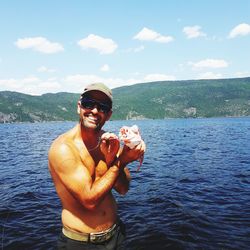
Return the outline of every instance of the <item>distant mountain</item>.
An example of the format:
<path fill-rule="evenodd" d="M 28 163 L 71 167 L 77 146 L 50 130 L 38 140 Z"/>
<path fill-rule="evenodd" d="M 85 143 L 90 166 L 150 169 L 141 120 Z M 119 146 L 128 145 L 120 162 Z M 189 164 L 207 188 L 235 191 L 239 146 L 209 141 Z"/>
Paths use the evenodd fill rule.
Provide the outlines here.
<path fill-rule="evenodd" d="M 155 119 L 197 117 L 227 117 L 250 116 L 250 77 L 246 78 L 205 80 L 167 81 L 143 83 L 113 89 L 114 102 L 112 120 L 137 119 Z M 77 100 L 81 94 L 69 93 L 46 94 L 39 96 L 33 96 L 15 92 L 3 91 L 0 94 L 0 123 L 11 122 L 29 122 L 78 120 L 78 115 L 76 114 Z"/>
<path fill-rule="evenodd" d="M 79 95 L 70 93 L 45 94 L 40 96 L 33 96 L 15 92 L 3 91 L 0 94 L 0 122 L 31 122 L 52 121 L 75 120 L 77 119 L 76 113 L 77 101 Z"/>

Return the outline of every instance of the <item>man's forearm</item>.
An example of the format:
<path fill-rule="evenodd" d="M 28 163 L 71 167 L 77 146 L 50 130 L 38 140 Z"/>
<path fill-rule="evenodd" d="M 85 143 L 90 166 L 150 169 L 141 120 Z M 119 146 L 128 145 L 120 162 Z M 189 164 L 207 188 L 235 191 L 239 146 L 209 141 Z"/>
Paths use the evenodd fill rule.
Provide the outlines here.
<path fill-rule="evenodd" d="M 128 170 L 125 171 L 125 166 L 121 161 L 119 157 L 116 157 L 112 164 L 104 175 L 100 178 L 95 181 L 94 182 L 92 186 L 90 191 L 92 194 L 90 200 L 90 201 L 94 207 L 96 206 L 104 199 L 108 192 L 110 192 L 113 187 L 118 183 L 119 190 L 123 193 L 128 190 L 129 182 L 129 178 L 127 178 L 127 174 L 125 172 L 128 171 L 128 177 L 130 177 L 129 172 Z"/>
<path fill-rule="evenodd" d="M 115 184 L 120 172 L 119 168 L 115 165 L 112 165 L 108 170 L 102 177 L 96 180 L 95 180 L 90 189 L 88 201 L 88 204 L 90 209 L 94 209 L 106 196 L 111 190 Z"/>
<path fill-rule="evenodd" d="M 130 173 L 127 167 L 126 166 L 125 162 L 121 155 L 117 157 L 114 163 L 118 163 L 119 165 L 119 175 L 115 183 L 114 188 L 117 192 L 123 195 L 126 194 L 129 189 L 129 186 L 131 179 Z"/>
<path fill-rule="evenodd" d="M 123 195 L 124 195 L 128 192 L 131 179 L 130 173 L 128 169 L 128 168 L 124 167 L 126 168 L 121 169 L 118 177 L 115 183 L 114 188 L 117 192 Z"/>
<path fill-rule="evenodd" d="M 104 199 L 108 192 L 113 188 L 120 194 L 124 194 L 128 191 L 129 187 L 130 179 L 130 175 L 129 171 L 125 166 L 125 165 L 120 157 L 116 157 L 105 174 L 100 178 L 94 182 L 91 188 L 92 195 L 91 196 L 90 200 L 91 206 L 89 207 L 95 207 Z"/>

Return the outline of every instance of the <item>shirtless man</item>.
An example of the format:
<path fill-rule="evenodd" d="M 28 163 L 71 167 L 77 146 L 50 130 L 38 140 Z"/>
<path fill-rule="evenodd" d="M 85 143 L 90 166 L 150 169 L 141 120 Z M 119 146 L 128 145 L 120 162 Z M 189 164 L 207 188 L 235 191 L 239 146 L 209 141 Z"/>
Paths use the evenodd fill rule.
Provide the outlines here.
<path fill-rule="evenodd" d="M 120 143 L 118 137 L 114 134 L 103 131 L 102 128 L 105 123 L 112 116 L 112 93 L 110 89 L 103 84 L 98 83 L 89 85 L 85 88 L 78 103 L 77 111 L 79 115 L 80 119 L 79 123 L 73 128 L 60 136 L 53 142 L 49 151 L 49 169 L 56 188 L 57 193 L 62 203 L 62 222 L 63 226 L 62 233 L 57 244 L 59 249 L 119 249 L 124 236 L 122 224 L 117 215 L 117 204 L 111 192 L 113 188 L 120 194 L 125 195 L 129 189 L 130 175 L 129 171 L 126 165 L 140 157 L 145 152 L 145 144 L 143 141 L 133 149 L 130 149 L 126 146 L 120 147 Z"/>

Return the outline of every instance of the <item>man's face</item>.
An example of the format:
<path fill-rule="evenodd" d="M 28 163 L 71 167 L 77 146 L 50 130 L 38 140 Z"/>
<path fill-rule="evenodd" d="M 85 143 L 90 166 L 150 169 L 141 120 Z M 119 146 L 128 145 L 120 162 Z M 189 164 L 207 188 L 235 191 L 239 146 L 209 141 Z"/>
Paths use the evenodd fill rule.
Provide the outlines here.
<path fill-rule="evenodd" d="M 86 93 L 78 103 L 78 112 L 80 116 L 80 120 L 81 124 L 84 128 L 87 128 L 97 130 L 97 131 L 101 129 L 104 124 L 110 117 L 112 113 L 111 109 L 109 108 L 110 106 L 109 102 L 110 103 L 109 99 L 106 95 L 99 91 L 88 91 L 90 92 Z"/>

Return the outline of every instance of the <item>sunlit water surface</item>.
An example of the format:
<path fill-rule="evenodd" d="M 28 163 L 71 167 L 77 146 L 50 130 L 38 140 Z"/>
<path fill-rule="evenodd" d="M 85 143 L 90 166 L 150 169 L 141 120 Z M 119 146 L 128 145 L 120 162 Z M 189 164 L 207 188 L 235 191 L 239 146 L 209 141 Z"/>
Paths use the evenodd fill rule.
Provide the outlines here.
<path fill-rule="evenodd" d="M 130 165 L 132 177 L 131 187 L 127 195 L 122 197 L 114 193 L 119 205 L 119 213 L 127 228 L 127 250 L 152 249 L 249 249 L 250 241 L 250 117 L 249 118 L 187 119 L 132 121 L 113 121 L 106 124 L 105 129 L 118 133 L 119 128 L 123 125 L 139 125 L 142 134 L 147 144 L 147 150 L 144 161 L 140 171 L 136 172 L 138 162 Z M 50 144 L 58 135 L 73 127 L 76 123 L 68 122 L 55 122 L 57 123 L 15 124 L 0 124 L 0 195 L 1 249 L 54 249 L 61 228 L 60 215 L 61 206 L 48 171 L 47 153 Z"/>

